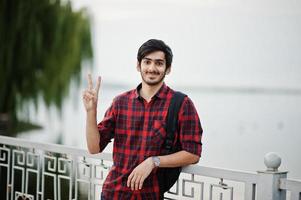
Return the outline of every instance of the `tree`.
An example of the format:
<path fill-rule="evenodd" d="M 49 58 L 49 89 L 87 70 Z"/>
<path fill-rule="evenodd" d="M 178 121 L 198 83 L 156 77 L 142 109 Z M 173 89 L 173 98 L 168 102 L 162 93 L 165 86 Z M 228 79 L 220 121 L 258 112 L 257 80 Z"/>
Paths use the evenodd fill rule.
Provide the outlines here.
<path fill-rule="evenodd" d="M 86 10 L 73 11 L 69 0 L 62 1 L 58 0 L 0 0 L 0 122 L 2 118 L 2 126 L 16 127 L 19 121 L 16 113 L 30 102 L 34 102 L 37 106 L 38 97 L 42 97 L 47 106 L 55 105 L 59 109 L 61 109 L 63 98 L 67 96 L 71 80 L 75 80 L 78 84 L 80 80 L 81 63 L 86 60 L 91 60 L 93 55 L 92 50 L 89 18 Z"/>

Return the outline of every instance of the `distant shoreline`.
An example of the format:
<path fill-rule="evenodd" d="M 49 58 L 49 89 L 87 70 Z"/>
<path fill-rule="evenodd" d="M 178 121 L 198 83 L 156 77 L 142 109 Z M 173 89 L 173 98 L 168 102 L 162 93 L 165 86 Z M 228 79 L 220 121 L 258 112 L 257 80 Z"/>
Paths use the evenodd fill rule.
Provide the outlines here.
<path fill-rule="evenodd" d="M 171 86 L 175 89 L 178 90 L 187 91 L 191 91 L 201 93 L 231 93 L 252 94 L 266 94 L 285 95 L 301 95 L 301 87 L 300 89 L 296 88 L 286 88 L 258 87 L 245 87 L 223 86 Z M 103 85 L 104 89 L 123 89 L 127 90 L 132 88 L 134 87 L 128 84 L 108 83 L 104 83 Z"/>

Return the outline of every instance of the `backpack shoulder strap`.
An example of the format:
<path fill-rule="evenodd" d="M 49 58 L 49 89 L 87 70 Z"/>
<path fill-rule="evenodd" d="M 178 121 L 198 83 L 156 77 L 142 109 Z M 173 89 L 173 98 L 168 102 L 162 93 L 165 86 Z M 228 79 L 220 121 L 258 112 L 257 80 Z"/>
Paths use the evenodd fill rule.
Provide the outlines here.
<path fill-rule="evenodd" d="M 166 134 L 167 132 L 165 143 L 164 145 L 166 150 L 169 152 L 172 150 L 174 138 L 175 138 L 175 134 L 178 124 L 178 114 L 181 106 L 184 100 L 184 99 L 187 95 L 184 94 L 180 92 L 176 91 L 173 96 L 170 103 L 166 119 L 167 119 L 166 124 Z"/>

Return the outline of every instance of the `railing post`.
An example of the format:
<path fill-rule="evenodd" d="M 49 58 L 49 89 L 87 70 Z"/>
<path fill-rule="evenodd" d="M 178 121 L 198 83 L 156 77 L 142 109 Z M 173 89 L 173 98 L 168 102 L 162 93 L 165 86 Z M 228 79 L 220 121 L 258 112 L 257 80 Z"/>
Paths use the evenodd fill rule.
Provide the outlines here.
<path fill-rule="evenodd" d="M 263 171 L 258 171 L 259 178 L 257 188 L 257 199 L 260 200 L 286 200 L 286 191 L 284 190 L 280 190 L 280 178 L 286 178 L 288 173 L 287 171 L 283 172 L 278 171 L 278 169 L 281 163 L 281 159 L 276 153 L 270 152 L 272 153 L 267 153 L 264 158 L 264 162 L 267 168 L 267 170 Z"/>

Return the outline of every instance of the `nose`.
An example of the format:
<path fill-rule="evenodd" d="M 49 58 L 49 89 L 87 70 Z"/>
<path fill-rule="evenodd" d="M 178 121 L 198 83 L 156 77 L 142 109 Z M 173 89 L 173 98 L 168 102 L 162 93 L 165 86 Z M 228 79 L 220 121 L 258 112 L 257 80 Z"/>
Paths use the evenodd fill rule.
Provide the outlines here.
<path fill-rule="evenodd" d="M 150 64 L 148 69 L 150 70 L 148 71 L 156 71 L 156 68 L 155 63 L 152 63 Z"/>

